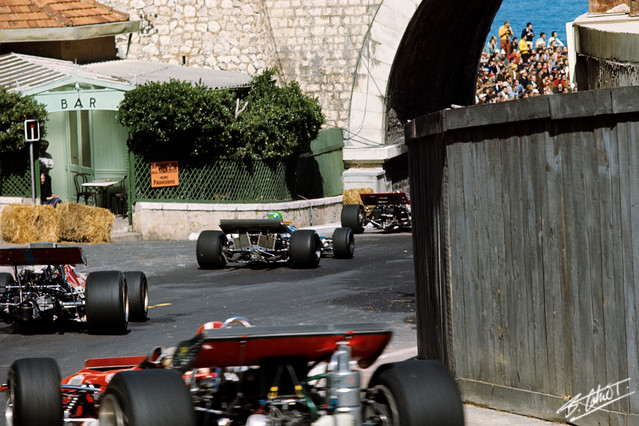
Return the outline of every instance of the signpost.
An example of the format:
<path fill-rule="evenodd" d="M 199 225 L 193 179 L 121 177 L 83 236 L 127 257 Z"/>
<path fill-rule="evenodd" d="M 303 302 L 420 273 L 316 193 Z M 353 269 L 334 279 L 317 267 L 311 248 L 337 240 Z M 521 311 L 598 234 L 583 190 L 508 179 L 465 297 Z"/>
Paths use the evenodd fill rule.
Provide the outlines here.
<path fill-rule="evenodd" d="M 30 169 L 31 173 L 32 193 L 32 200 L 35 205 L 36 199 L 35 161 L 34 159 L 34 143 L 40 141 L 40 128 L 38 120 L 31 119 L 27 119 L 24 123 L 25 135 L 25 140 L 30 146 Z"/>

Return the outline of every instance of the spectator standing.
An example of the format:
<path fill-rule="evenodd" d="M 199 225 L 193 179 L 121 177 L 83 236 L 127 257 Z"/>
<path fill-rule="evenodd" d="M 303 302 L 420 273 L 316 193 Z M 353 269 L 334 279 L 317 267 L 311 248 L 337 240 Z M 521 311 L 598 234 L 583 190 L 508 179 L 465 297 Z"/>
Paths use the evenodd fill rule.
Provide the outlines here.
<path fill-rule="evenodd" d="M 498 33 L 500 41 L 500 49 L 503 50 L 507 58 L 510 54 L 511 50 L 511 46 L 510 42 L 513 35 L 512 29 L 508 20 L 504 20 L 504 25 L 499 28 Z"/>
<path fill-rule="evenodd" d="M 484 49 L 484 52 L 488 54 L 491 57 L 495 55 L 496 49 L 496 36 L 493 35 L 490 40 L 487 44 Z"/>
<path fill-rule="evenodd" d="M 519 52 L 523 63 L 526 64 L 531 54 L 528 43 L 527 42 L 523 37 L 519 42 Z"/>
<path fill-rule="evenodd" d="M 39 155 L 40 171 L 48 176 L 50 170 L 54 168 L 54 162 L 51 155 L 47 151 L 49 144 L 47 140 L 41 140 L 39 146 Z"/>
<path fill-rule="evenodd" d="M 529 22 L 528 22 L 525 27 L 522 31 L 521 35 L 521 39 L 526 41 L 528 44 L 528 49 L 529 51 L 533 49 L 534 34 L 533 29 L 533 24 Z"/>

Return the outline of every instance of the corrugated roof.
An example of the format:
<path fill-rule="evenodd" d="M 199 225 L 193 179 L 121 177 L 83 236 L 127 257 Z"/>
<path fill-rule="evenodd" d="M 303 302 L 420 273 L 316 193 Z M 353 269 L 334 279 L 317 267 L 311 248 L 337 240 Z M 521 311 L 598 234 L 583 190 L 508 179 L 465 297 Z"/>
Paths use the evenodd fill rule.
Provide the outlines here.
<path fill-rule="evenodd" d="M 81 81 L 87 84 L 106 87 L 113 87 L 127 91 L 135 85 L 140 85 L 150 81 L 167 82 L 171 79 L 196 83 L 201 82 L 209 87 L 217 89 L 227 88 L 248 87 L 251 81 L 251 76 L 237 72 L 220 71 L 161 63 L 132 60 L 121 60 L 81 65 L 77 65 L 70 61 L 40 57 L 13 53 L 0 56 L 0 86 L 10 90 L 30 94 L 38 93 L 68 84 L 72 81 Z"/>
<path fill-rule="evenodd" d="M 43 28 L 70 27 L 124 22 L 129 20 L 129 15 L 92 0 L 0 0 L 0 30 L 30 29 Z"/>
<path fill-rule="evenodd" d="M 150 81 L 167 82 L 173 79 L 195 83 L 201 82 L 207 86 L 215 89 L 245 87 L 249 85 L 252 79 L 249 75 L 238 72 L 222 71 L 163 63 L 126 59 L 124 60 L 111 61 L 82 65 L 83 69 L 125 80 L 136 85 L 141 85 Z"/>
<path fill-rule="evenodd" d="M 116 84 L 120 86 L 127 85 L 127 82 L 107 75 L 103 75 L 86 70 L 70 61 L 40 57 L 13 53 L 0 56 L 0 86 L 12 91 L 17 91 L 25 93 L 37 92 L 37 88 L 54 85 L 58 81 L 61 85 L 70 78 L 82 79 L 87 82 L 91 81 L 97 85 L 101 84 L 107 86 Z"/>

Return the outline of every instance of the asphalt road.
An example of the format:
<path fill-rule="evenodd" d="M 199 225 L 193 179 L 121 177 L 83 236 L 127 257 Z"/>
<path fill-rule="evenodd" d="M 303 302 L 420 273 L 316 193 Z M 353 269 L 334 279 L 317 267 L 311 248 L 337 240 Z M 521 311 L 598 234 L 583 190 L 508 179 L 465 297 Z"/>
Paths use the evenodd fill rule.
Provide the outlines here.
<path fill-rule="evenodd" d="M 355 258 L 348 260 L 323 258 L 318 268 L 310 270 L 291 269 L 285 266 L 255 268 L 247 265 L 235 265 L 222 270 L 200 270 L 195 259 L 195 241 L 145 242 L 82 245 L 88 263 L 77 268 L 80 273 L 103 270 L 140 270 L 146 273 L 149 283 L 150 301 L 149 320 L 143 323 L 129 323 L 129 332 L 121 336 L 90 335 L 81 327 L 65 327 L 29 335 L 17 334 L 10 325 L 0 323 L 0 382 L 5 382 L 8 367 L 16 359 L 26 357 L 51 357 L 57 360 L 62 376 L 68 375 L 80 369 L 86 358 L 147 354 L 157 345 L 171 347 L 193 336 L 200 325 L 211 320 L 222 320 L 235 315 L 245 316 L 254 325 L 318 324 L 356 322 L 387 322 L 392 324 L 394 335 L 386 352 L 409 353 L 416 346 L 414 282 L 412 239 L 409 233 L 387 234 L 368 230 L 363 234 L 356 236 Z M 0 425 L 4 422 L 4 398 L 0 398 Z"/>

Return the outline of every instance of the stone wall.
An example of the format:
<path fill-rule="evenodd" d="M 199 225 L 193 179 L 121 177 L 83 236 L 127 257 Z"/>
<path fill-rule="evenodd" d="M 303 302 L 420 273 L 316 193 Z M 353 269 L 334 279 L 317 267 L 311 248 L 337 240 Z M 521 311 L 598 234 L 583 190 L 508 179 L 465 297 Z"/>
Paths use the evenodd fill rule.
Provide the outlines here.
<path fill-rule="evenodd" d="M 179 240 L 196 239 L 197 234 L 206 229 L 217 229 L 221 219 L 250 219 L 261 218 L 270 211 L 279 211 L 283 216 L 284 221 L 290 222 L 295 226 L 301 228 L 322 225 L 339 223 L 342 209 L 342 195 L 328 198 L 278 203 L 260 204 L 172 203 L 137 202 L 134 207 L 133 216 L 133 230 L 141 234 L 144 240 Z"/>
<path fill-rule="evenodd" d="M 362 47 L 382 0 L 315 0 L 311 2 L 298 0 L 102 0 L 106 4 L 129 14 L 133 20 L 141 19 L 143 30 L 137 35 L 117 37 L 118 55 L 132 58 L 190 65 L 220 70 L 237 71 L 255 75 L 270 67 L 275 67 L 281 71 L 279 78 L 284 82 L 297 81 L 305 92 L 319 99 L 329 126 L 345 127 L 348 121 L 348 114 L 354 75 Z"/>

